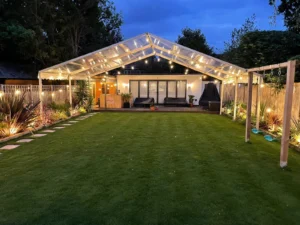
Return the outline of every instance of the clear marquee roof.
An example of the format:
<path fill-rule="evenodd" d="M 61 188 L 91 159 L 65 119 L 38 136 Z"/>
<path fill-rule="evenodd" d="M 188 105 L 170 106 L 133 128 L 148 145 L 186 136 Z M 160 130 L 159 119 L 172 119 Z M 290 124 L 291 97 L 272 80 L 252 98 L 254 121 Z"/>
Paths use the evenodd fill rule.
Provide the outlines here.
<path fill-rule="evenodd" d="M 238 83 L 244 83 L 248 82 L 248 74 L 246 69 L 237 66 L 223 61 L 172 42 L 151 34 L 146 33 L 99 50 L 45 69 L 40 71 L 39 75 L 42 79 L 59 80 L 67 80 L 69 77 L 74 80 L 84 80 L 89 78 L 93 79 L 94 76 L 108 72 L 115 69 L 120 68 L 137 61 L 142 60 L 155 55 L 191 69 L 205 74 L 228 83 L 233 83 L 238 76 Z M 253 82 L 257 82 L 255 78 Z M 259 76 L 259 74 L 254 75 Z"/>

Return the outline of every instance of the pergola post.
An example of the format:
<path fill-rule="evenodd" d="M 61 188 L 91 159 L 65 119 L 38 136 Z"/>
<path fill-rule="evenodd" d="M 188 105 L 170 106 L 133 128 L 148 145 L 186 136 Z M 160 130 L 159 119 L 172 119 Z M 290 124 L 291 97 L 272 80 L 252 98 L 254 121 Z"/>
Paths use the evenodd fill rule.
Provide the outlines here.
<path fill-rule="evenodd" d="M 234 113 L 233 118 L 234 122 L 236 120 L 237 112 L 237 104 L 238 90 L 238 79 L 236 76 L 235 83 L 235 87 L 234 102 Z"/>
<path fill-rule="evenodd" d="M 296 61 L 289 61 L 287 67 L 287 77 L 286 84 L 285 103 L 284 107 L 283 124 L 283 128 L 281 144 L 280 165 L 281 169 L 282 168 L 287 166 L 288 158 L 289 141 L 290 137 L 291 118 L 292 112 L 293 93 L 294 85 L 295 73 L 296 65 Z"/>
<path fill-rule="evenodd" d="M 42 78 L 40 73 L 38 74 L 39 82 L 39 93 L 40 109 L 40 116 L 43 121 L 43 103 L 42 88 Z"/>
<path fill-rule="evenodd" d="M 71 84 L 72 86 L 71 76 L 68 77 L 69 83 L 69 101 L 71 110 L 72 112 L 72 88 Z"/>
<path fill-rule="evenodd" d="M 258 82 L 257 96 L 256 101 L 256 129 L 259 130 L 260 124 L 260 113 L 261 107 L 260 109 L 261 99 L 261 93 L 262 77 L 259 77 Z"/>
<path fill-rule="evenodd" d="M 222 111 L 223 107 L 221 106 L 223 106 L 223 102 L 224 90 L 224 85 L 223 81 L 221 81 L 220 88 L 221 89 L 220 92 L 220 115 L 222 115 Z"/>
<path fill-rule="evenodd" d="M 252 101 L 252 97 L 253 79 L 253 72 L 249 72 L 248 77 L 248 92 L 247 109 L 246 127 L 245 138 L 245 142 L 249 142 L 250 141 L 251 125 L 251 119 Z"/>

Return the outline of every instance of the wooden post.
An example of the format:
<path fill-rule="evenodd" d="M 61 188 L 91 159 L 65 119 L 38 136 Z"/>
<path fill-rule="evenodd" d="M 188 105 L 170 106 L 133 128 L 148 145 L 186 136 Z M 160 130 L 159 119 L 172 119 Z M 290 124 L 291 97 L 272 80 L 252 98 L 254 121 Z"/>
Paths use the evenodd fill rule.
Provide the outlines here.
<path fill-rule="evenodd" d="M 107 109 L 107 88 L 106 77 L 105 80 L 105 109 Z"/>
<path fill-rule="evenodd" d="M 220 89 L 221 87 L 220 96 L 220 115 L 222 115 L 222 111 L 223 107 L 221 106 L 223 106 L 223 102 L 224 90 L 224 84 L 222 80 L 221 82 Z"/>
<path fill-rule="evenodd" d="M 68 77 L 69 83 L 69 101 L 71 109 L 72 109 L 72 88 L 71 83 L 72 85 L 71 76 Z"/>
<path fill-rule="evenodd" d="M 237 104 L 238 90 L 238 79 L 236 76 L 235 83 L 235 88 L 234 103 L 234 113 L 233 118 L 234 122 L 236 120 L 237 112 Z"/>
<path fill-rule="evenodd" d="M 296 61 L 289 61 L 287 67 L 287 76 L 286 85 L 285 102 L 284 107 L 283 124 L 283 128 L 281 144 L 280 165 L 281 169 L 282 168 L 287 166 L 288 158 L 288 154 L 290 135 L 291 120 L 292 108 L 293 97 L 294 81 L 295 77 Z"/>
<path fill-rule="evenodd" d="M 262 86 L 261 88 L 262 82 L 262 77 L 259 77 L 258 82 L 257 96 L 256 103 L 257 107 L 256 108 L 256 129 L 259 130 L 260 126 L 260 113 L 261 109 L 260 104 L 261 104 L 261 100 Z"/>
<path fill-rule="evenodd" d="M 247 109 L 246 127 L 245 138 L 245 142 L 249 142 L 250 141 L 251 125 L 251 119 L 252 101 L 252 97 L 253 79 L 253 72 L 249 72 L 251 73 L 248 73 L 248 92 Z"/>
<path fill-rule="evenodd" d="M 39 80 L 39 92 L 40 108 L 40 116 L 43 122 L 43 102 L 42 87 L 42 78 L 40 72 L 38 76 Z"/>

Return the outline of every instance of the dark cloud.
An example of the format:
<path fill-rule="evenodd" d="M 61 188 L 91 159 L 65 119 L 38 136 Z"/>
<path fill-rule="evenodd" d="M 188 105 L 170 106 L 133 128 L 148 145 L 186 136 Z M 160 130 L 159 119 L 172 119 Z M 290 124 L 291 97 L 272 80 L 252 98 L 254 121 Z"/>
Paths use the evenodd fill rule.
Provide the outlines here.
<path fill-rule="evenodd" d="M 283 24 L 280 20 L 278 27 L 271 27 L 269 23 L 269 16 L 273 14 L 272 7 L 268 6 L 268 1 L 262 0 L 174 0 L 114 0 L 117 10 L 122 12 L 124 20 L 124 24 L 122 28 L 122 32 L 125 38 L 129 38 L 142 33 L 149 32 L 165 38 L 174 41 L 184 27 L 196 28 L 200 28 L 207 38 L 209 44 L 215 48 L 222 49 L 224 41 L 230 40 L 230 34 L 233 29 L 241 26 L 246 18 L 250 17 L 254 12 L 257 16 L 258 27 L 261 29 L 283 29 Z"/>

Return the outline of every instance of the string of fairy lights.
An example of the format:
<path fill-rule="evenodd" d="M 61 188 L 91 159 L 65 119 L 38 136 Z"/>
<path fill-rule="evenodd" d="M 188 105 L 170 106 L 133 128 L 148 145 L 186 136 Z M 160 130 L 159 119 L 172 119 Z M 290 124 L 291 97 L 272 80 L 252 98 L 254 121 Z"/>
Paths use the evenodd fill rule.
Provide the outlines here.
<path fill-rule="evenodd" d="M 126 64 L 130 64 L 132 61 L 141 60 L 151 55 L 159 56 L 159 55 L 170 58 L 170 68 L 171 72 L 175 68 L 173 61 L 180 59 L 184 64 L 188 65 L 184 73 L 185 75 L 189 74 L 189 68 L 200 72 L 202 70 L 207 72 L 211 76 L 216 78 L 219 76 L 220 80 L 234 78 L 234 75 L 239 76 L 243 69 L 221 61 L 210 56 L 204 55 L 200 53 L 168 41 L 149 34 L 145 34 L 125 41 L 91 54 L 82 57 L 80 63 L 78 60 L 70 63 L 81 65 L 81 69 L 71 70 L 67 63 L 57 69 L 59 70 L 57 79 L 62 79 L 67 76 L 63 74 L 66 70 L 68 76 L 73 76 L 74 74 L 85 75 L 81 72 L 87 71 L 85 73 L 89 78 L 99 72 L 112 71 L 121 66 L 124 70 Z M 215 67 L 213 63 L 217 62 L 220 66 Z M 144 61 L 146 65 L 150 62 L 146 59 Z M 135 66 L 131 66 L 131 70 L 135 70 Z M 117 74 L 120 75 L 121 71 L 117 70 Z M 54 77 L 50 75 L 49 79 L 54 79 Z M 157 62 L 160 62 L 160 57 L 158 57 Z M 147 51 L 151 49 L 151 54 Z M 49 68 L 50 71 L 53 68 Z"/>

